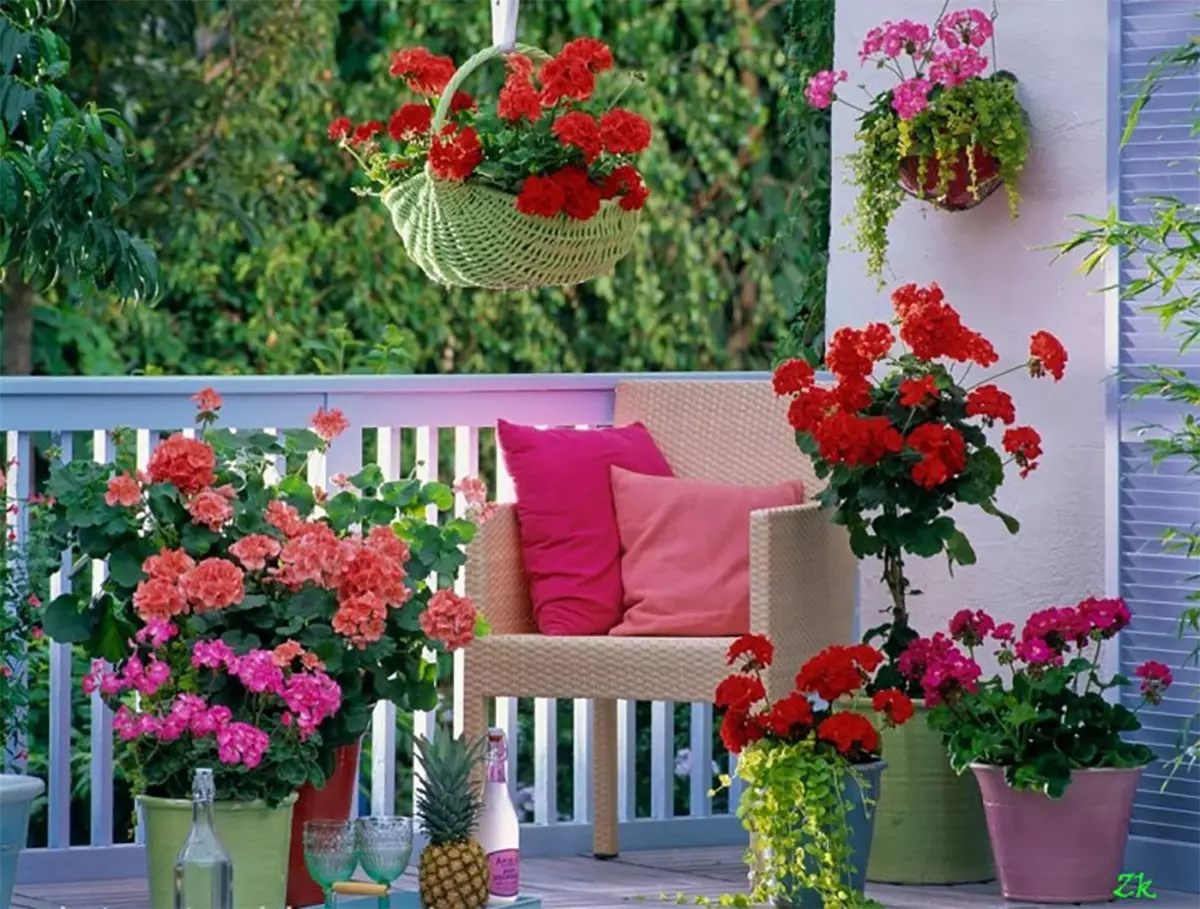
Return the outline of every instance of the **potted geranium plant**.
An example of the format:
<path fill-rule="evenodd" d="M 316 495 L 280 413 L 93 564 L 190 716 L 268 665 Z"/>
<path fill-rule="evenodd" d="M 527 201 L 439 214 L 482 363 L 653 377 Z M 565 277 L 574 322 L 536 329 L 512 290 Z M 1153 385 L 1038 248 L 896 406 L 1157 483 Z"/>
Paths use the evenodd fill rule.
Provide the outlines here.
<path fill-rule="evenodd" d="M 849 77 L 847 71 L 823 71 L 812 76 L 805 94 L 810 105 L 826 109 L 837 99 L 859 111 L 858 150 L 848 156 L 855 193 L 856 247 L 867 254 L 867 271 L 880 276 L 886 262 L 888 225 L 907 194 L 949 211 L 974 207 L 1003 183 L 1014 218 L 1020 201 L 1014 184 L 1025 164 L 1029 140 L 1027 116 L 1016 95 L 1017 77 L 995 67 L 983 51 L 991 41 L 994 56 L 994 26 L 992 18 L 977 8 L 944 12 L 931 26 L 909 20 L 886 22 L 867 33 L 859 53 L 860 61 L 894 73 L 898 83 L 870 99 L 866 108 L 849 103 L 834 90 Z"/>
<path fill-rule="evenodd" d="M 1000 360 L 990 341 L 965 326 L 936 283 L 924 288 L 909 283 L 893 291 L 894 324 L 872 323 L 863 329 L 839 328 L 832 336 L 824 362 L 837 381 L 833 388 L 816 384 L 813 366 L 800 359 L 783 362 L 773 374 L 776 392 L 792 398 L 787 415 L 800 448 L 811 458 L 817 475 L 827 481 L 818 498 L 832 510 L 832 520 L 848 528 L 850 547 L 859 558 L 879 558 L 890 601 L 886 621 L 865 631 L 865 643 L 878 642 L 887 659 L 867 692 L 893 687 L 919 698 L 921 687 L 899 671 L 898 659 L 918 633 L 909 624 L 908 598 L 914 594 L 905 572 L 905 558 L 945 556 L 951 568 L 976 562 L 976 553 L 950 513 L 957 505 L 973 505 L 1001 520 L 1009 532 L 1017 533 L 1018 521 L 998 509 L 995 498 L 1004 478 L 1005 459 L 989 440 L 988 428 L 1004 426 L 1001 447 L 1023 478 L 1036 468 L 1041 438 L 1032 427 L 1015 425 L 1016 411 L 1011 396 L 985 377 L 966 385 L 964 378 L 971 366 L 992 367 Z M 977 791 L 950 771 L 935 737 L 920 723 L 884 735 L 905 738 L 889 747 L 888 791 L 880 805 L 878 834 L 869 879 L 908 883 L 946 883 L 990 878 L 991 869 Z M 1028 358 L 1005 372 L 1026 369 L 1034 376 L 1063 377 L 1068 354 L 1052 335 L 1041 330 L 1032 336 Z M 897 333 L 903 348 L 894 352 Z M 955 364 L 967 367 L 956 376 Z"/>
<path fill-rule="evenodd" d="M 651 126 L 641 116 L 596 96 L 596 76 L 614 68 L 613 54 L 605 44 L 590 37 L 569 41 L 555 57 L 523 44 L 506 51 L 494 47 L 478 53 L 457 70 L 453 60 L 418 47 L 396 52 L 389 73 L 405 82 L 419 99 L 399 106 L 385 121 L 338 118 L 329 125 L 327 134 L 356 160 L 389 211 L 408 252 L 429 277 L 441 283 L 502 289 L 579 283 L 605 273 L 632 248 L 641 210 L 649 193 L 633 161 L 651 142 Z M 482 103 L 460 89 L 471 72 L 502 55 L 508 74 L 495 103 Z"/>
<path fill-rule="evenodd" d="M 94 656 L 121 664 L 143 621 L 187 615 L 187 634 L 229 645 L 235 653 L 270 652 L 281 667 L 319 669 L 334 680 L 341 692 L 341 707 L 323 718 L 302 780 L 298 780 L 288 904 L 319 903 L 322 894 L 305 870 L 299 834 L 305 818 L 346 818 L 355 790 L 360 743 L 377 701 L 390 700 L 402 710 L 431 709 L 437 704 L 437 661 L 424 659 L 429 647 L 461 647 L 486 628 L 470 601 L 428 583 L 435 571 L 448 586 L 465 558 L 461 547 L 474 536 L 474 524 L 468 520 L 426 521 L 426 508 L 449 511 L 455 497 L 448 486 L 410 478 L 386 483 L 380 468 L 370 465 L 352 477 L 333 476 L 334 494 L 311 485 L 303 476 L 309 453 L 323 451 L 349 425 L 339 410 L 317 412 L 309 429 L 274 434 L 233 432 L 215 427 L 222 400 L 212 388 L 197 394 L 199 437 L 172 436 L 156 448 L 144 473 L 135 470 L 128 434 L 118 431 L 117 457 L 111 465 L 78 460 L 54 469 L 47 487 L 56 500 L 50 532 L 60 550 L 108 558 L 109 573 L 98 596 L 67 593 L 47 605 L 45 623 L 54 639 L 85 642 Z M 161 560 L 169 558 L 184 582 L 161 578 Z"/>
<path fill-rule="evenodd" d="M 26 724 L 30 688 L 26 674 L 28 642 L 42 633 L 37 617 L 51 571 L 45 542 L 38 530 L 38 518 L 49 503 L 37 493 L 23 500 L 9 493 L 9 478 L 6 471 L 18 466 L 14 458 L 0 467 L 0 512 L 7 518 L 25 515 L 24 525 L 31 531 L 22 537 L 16 531 L 16 520 L 0 528 L 0 909 L 7 909 L 11 904 L 18 857 L 26 843 L 32 804 L 46 789 L 43 780 L 25 773 L 27 756 L 22 737 Z"/>
<path fill-rule="evenodd" d="M 953 768 L 960 774 L 971 768 L 983 791 L 989 830 L 1004 897 L 1032 902 L 1103 902 L 1111 899 L 1121 871 L 1134 796 L 1142 768 L 1156 757 L 1147 745 L 1125 741 L 1123 735 L 1141 728 L 1135 712 L 1104 695 L 1110 689 L 1130 684 L 1124 677 L 1102 678 L 1100 647 L 1130 622 L 1130 614 L 1123 600 L 1087 598 L 1075 606 L 1045 609 L 1030 615 L 1018 635 L 1012 623 L 997 624 L 984 610 L 962 610 L 951 619 L 948 633 L 915 640 L 901 659 L 905 672 L 922 686 L 931 726 L 943 736 Z M 1145 703 L 1157 704 L 1173 679 L 1166 665 L 1149 660 L 1136 669 Z M 984 680 L 974 654 L 987 645 L 993 648 L 1002 672 Z"/>
<path fill-rule="evenodd" d="M 720 736 L 730 752 L 738 756 L 737 775 L 746 782 L 737 813 L 752 839 L 747 859 L 752 871 L 752 900 L 801 909 L 848 909 L 875 904 L 862 896 L 873 827 L 873 805 L 877 797 L 884 763 L 880 755 L 881 739 L 873 723 L 861 713 L 844 708 L 844 700 L 867 686 L 884 655 L 869 645 L 829 646 L 799 668 L 793 692 L 770 699 L 761 672 L 771 665 L 775 651 L 768 637 L 747 634 L 730 645 L 728 661 L 735 671 L 719 684 L 713 700 L 724 712 Z M 877 690 L 870 703 L 888 727 L 900 726 L 914 714 L 911 700 L 898 689 Z"/>

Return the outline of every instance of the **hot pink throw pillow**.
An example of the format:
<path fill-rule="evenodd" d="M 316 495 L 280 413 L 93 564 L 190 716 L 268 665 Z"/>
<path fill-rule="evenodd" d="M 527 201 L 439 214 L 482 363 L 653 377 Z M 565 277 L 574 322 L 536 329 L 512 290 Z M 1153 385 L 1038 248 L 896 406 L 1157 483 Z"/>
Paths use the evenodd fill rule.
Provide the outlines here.
<path fill-rule="evenodd" d="M 643 476 L 614 467 L 612 481 L 621 549 L 621 568 L 626 614 L 610 634 L 628 636 L 736 636 L 749 632 L 750 542 L 750 512 L 762 509 L 800 504 L 805 494 L 799 479 L 766 486 L 741 486 L 690 479 Z"/>
<path fill-rule="evenodd" d="M 515 485 L 522 557 L 530 583 L 534 619 L 541 633 L 549 635 L 599 635 L 608 633 L 621 619 L 622 599 L 619 545 L 610 474 L 613 467 L 660 476 L 671 476 L 671 469 L 649 433 L 641 423 L 610 429 L 536 429 L 500 420 L 497 429 L 498 441 Z"/>

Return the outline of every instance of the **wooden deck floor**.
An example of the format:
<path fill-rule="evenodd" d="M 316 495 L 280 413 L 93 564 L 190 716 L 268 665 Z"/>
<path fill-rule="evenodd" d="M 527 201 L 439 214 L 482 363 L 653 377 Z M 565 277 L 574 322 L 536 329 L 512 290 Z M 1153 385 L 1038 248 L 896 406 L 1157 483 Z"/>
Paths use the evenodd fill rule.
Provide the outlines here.
<path fill-rule="evenodd" d="M 522 865 L 523 890 L 542 895 L 545 909 L 598 909 L 641 904 L 645 906 L 661 905 L 660 896 L 686 895 L 715 897 L 745 891 L 746 875 L 740 848 L 698 848 L 625 853 L 615 861 L 599 862 L 589 857 L 526 860 Z M 166 909 L 170 907 L 150 907 L 144 879 L 19 887 L 12 909 Z M 1035 904 L 1005 902 L 995 884 L 957 887 L 917 887 L 869 886 L 867 893 L 890 909 L 1024 909 Z M 1195 909 L 1200 903 L 1198 896 L 1158 891 L 1154 909 Z M 1111 905 L 1099 903 L 1080 908 Z"/>

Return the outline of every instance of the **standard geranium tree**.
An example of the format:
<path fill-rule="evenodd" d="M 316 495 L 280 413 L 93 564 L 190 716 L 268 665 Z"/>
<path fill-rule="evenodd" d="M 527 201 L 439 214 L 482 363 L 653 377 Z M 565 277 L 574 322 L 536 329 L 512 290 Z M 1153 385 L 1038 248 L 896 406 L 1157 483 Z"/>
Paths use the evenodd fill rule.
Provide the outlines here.
<path fill-rule="evenodd" d="M 848 529 L 851 548 L 859 558 L 879 558 L 891 602 L 887 621 L 865 631 L 865 642 L 879 640 L 888 660 L 873 680 L 876 689 L 897 688 L 919 697 L 921 687 L 900 672 L 896 662 L 917 634 L 909 624 L 909 597 L 915 594 L 905 572 L 906 558 L 945 556 L 950 567 L 975 564 L 976 553 L 950 513 L 958 504 L 973 505 L 1001 520 L 1010 533 L 1018 532 L 1018 521 L 1000 510 L 995 500 L 1004 478 L 1005 456 L 992 445 L 987 430 L 1004 426 L 1000 447 L 1023 478 L 1033 471 L 1042 452 L 1040 435 L 1032 427 L 1017 425 L 1013 398 L 994 383 L 997 377 L 1020 370 L 1061 380 L 1068 355 L 1055 336 L 1041 330 L 1032 336 L 1027 359 L 992 378 L 966 382 L 971 367 L 992 367 L 1000 360 L 991 342 L 966 326 L 938 286 L 907 284 L 892 292 L 895 317 L 891 324 L 873 323 L 862 329 L 840 328 L 830 340 L 825 365 L 837 380 L 832 387 L 817 384 L 813 364 L 796 358 L 778 366 L 773 379 L 776 393 L 792 398 L 787 415 L 801 450 L 811 457 L 818 476 L 827 481 L 819 500 L 833 511 L 833 520 Z"/>

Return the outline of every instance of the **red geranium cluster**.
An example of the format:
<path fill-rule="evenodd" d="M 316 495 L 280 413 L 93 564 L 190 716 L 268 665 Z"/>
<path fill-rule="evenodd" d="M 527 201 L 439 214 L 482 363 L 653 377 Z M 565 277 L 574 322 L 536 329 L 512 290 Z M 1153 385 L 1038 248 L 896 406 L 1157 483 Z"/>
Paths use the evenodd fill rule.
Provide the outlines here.
<path fill-rule="evenodd" d="M 457 68 L 452 60 L 419 47 L 395 53 L 390 74 L 405 81 L 423 100 L 400 106 L 387 121 L 370 120 L 357 125 L 344 116 L 330 123 L 327 134 L 358 159 L 370 177 L 386 186 L 395 181 L 397 171 L 407 171 L 426 160 L 433 174 L 443 180 L 477 180 L 516 196 L 516 209 L 529 215 L 587 220 L 595 216 L 607 199 L 629 212 L 642 209 L 650 193 L 630 158 L 648 148 L 653 130 L 645 119 L 623 108 L 600 110 L 594 100 L 596 76 L 613 68 L 613 54 L 602 41 L 580 37 L 567 43 L 558 55 L 536 66 L 529 57 L 515 52 L 505 57 L 507 76 L 494 107 L 483 108 L 466 92 L 455 92 L 448 107 L 449 118 L 437 135 L 432 135 L 434 110 Z M 386 152 L 378 143 L 385 133 L 400 148 Z"/>
<path fill-rule="evenodd" d="M 826 354 L 826 365 L 837 381 L 832 389 L 816 385 L 813 367 L 798 359 L 784 363 L 775 371 L 774 384 L 777 394 L 793 396 L 788 415 L 792 428 L 811 437 L 817 455 L 826 462 L 854 467 L 875 465 L 890 455 L 899 455 L 908 465 L 911 482 L 927 490 L 942 486 L 965 472 L 969 445 L 954 415 L 956 403 L 962 402 L 967 417 L 977 417 L 988 427 L 998 421 L 1007 426 L 1016 421 L 1012 397 L 994 385 L 979 383 L 963 389 L 939 360 L 990 367 L 1000 359 L 990 341 L 964 326 L 958 312 L 945 302 L 942 290 L 935 284 L 922 288 L 910 283 L 892 293 L 898 339 L 910 349 L 911 356 L 893 360 L 893 370 L 876 382 L 872 377 L 878 363 L 887 359 L 897 339 L 890 325 L 874 322 L 862 330 L 846 327 L 835 331 Z M 1027 366 L 1031 375 L 1062 379 L 1068 354 L 1053 335 L 1041 330 L 1032 336 Z M 1025 476 L 1036 467 L 1041 451 L 1039 434 L 1030 426 L 1007 428 L 1001 443 Z"/>
<path fill-rule="evenodd" d="M 871 721 L 861 713 L 834 710 L 838 699 L 864 689 L 883 660 L 883 654 L 869 645 L 829 646 L 804 664 L 796 675 L 794 691 L 773 701 L 768 696 L 760 673 L 774 661 L 774 645 L 763 635 L 744 635 L 731 645 L 726 661 L 737 670 L 718 685 L 714 698 L 716 706 L 725 710 L 721 728 L 722 740 L 731 753 L 738 754 L 749 744 L 760 741 L 799 742 L 809 739 L 858 764 L 878 758 L 879 735 Z M 873 710 L 884 715 L 886 725 L 899 726 L 913 715 L 912 701 L 900 691 L 888 689 L 877 692 L 872 700 Z"/>

